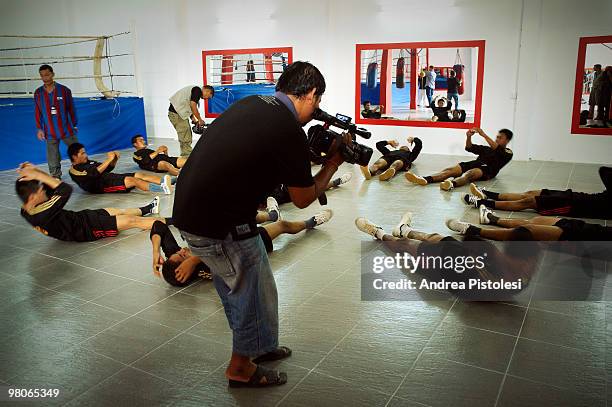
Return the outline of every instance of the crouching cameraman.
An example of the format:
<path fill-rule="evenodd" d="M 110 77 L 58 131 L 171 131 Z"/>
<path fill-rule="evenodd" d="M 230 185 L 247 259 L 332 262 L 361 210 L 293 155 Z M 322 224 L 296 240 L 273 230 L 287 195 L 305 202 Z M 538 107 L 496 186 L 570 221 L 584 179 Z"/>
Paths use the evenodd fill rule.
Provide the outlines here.
<path fill-rule="evenodd" d="M 222 301 L 233 336 L 232 356 L 225 373 L 231 387 L 257 387 L 285 384 L 288 375 L 256 364 L 265 361 L 282 359 L 291 355 L 291 349 L 278 345 L 278 315 L 277 290 L 264 245 L 259 235 L 255 218 L 258 206 L 279 184 L 286 184 L 292 202 L 299 208 L 306 208 L 325 191 L 332 176 L 344 159 L 339 151 L 328 158 L 316 176 L 312 176 L 306 135 L 301 127 L 311 120 L 325 90 L 325 80 L 317 68 L 308 62 L 295 62 L 288 67 L 279 78 L 274 96 L 251 96 L 237 101 L 208 127 L 206 137 L 199 140 L 182 170 L 176 186 L 173 219 L 194 254 L 210 267 L 215 287 Z M 346 136 L 343 142 L 351 143 Z"/>

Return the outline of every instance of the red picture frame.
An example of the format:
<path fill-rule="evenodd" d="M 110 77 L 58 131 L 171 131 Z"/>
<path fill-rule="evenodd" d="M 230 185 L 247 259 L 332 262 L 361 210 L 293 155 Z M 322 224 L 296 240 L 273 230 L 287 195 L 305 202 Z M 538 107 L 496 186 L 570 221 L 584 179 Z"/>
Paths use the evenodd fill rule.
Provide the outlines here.
<path fill-rule="evenodd" d="M 484 76 L 485 48 L 486 40 L 466 40 L 464 41 L 421 42 L 378 43 L 364 44 L 356 44 L 355 85 L 355 121 L 358 124 L 421 127 L 468 129 L 474 127 L 480 127 L 481 119 L 483 82 Z M 431 48 L 478 48 L 478 58 L 476 79 L 477 81 L 476 85 L 474 113 L 474 121 L 469 123 L 461 122 L 439 122 L 411 120 L 381 119 L 367 119 L 361 117 L 361 105 L 360 101 L 361 83 L 361 53 L 365 50 L 376 50 L 405 49 L 422 48 L 428 49 Z"/>
<path fill-rule="evenodd" d="M 202 50 L 202 58 L 203 80 L 204 85 L 208 85 L 207 70 L 207 65 L 206 58 L 210 55 L 225 55 L 246 54 L 269 53 L 273 53 L 278 52 L 287 53 L 287 63 L 290 64 L 293 62 L 293 47 L 268 47 L 264 48 L 257 48 L 235 49 L 211 50 Z M 219 113 L 211 113 L 209 110 L 208 101 L 204 99 L 204 117 L 209 118 L 215 118 L 219 116 Z"/>
<path fill-rule="evenodd" d="M 576 68 L 575 85 L 572 110 L 571 130 L 571 134 L 578 135 L 597 135 L 612 136 L 612 128 L 598 128 L 580 127 L 580 119 L 581 101 L 583 89 L 583 80 L 586 56 L 586 49 L 588 44 L 607 43 L 612 42 L 612 35 L 606 36 L 597 36 L 581 37 L 579 40 L 578 54 Z"/>

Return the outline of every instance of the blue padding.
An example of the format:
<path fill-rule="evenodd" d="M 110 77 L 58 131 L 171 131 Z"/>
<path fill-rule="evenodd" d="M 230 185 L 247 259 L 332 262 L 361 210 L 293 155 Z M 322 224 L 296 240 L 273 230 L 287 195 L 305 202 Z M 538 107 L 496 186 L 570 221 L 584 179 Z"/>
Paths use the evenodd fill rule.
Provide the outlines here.
<path fill-rule="evenodd" d="M 121 97 L 114 99 L 104 99 L 74 98 L 78 121 L 78 130 L 77 137 L 86 147 L 88 154 L 92 154 L 131 147 L 130 138 L 137 133 L 146 137 L 146 130 L 143 99 L 136 97 Z M 3 142 L 4 153 L 0 155 L 0 170 L 15 168 L 22 162 L 27 161 L 37 164 L 46 162 L 46 144 L 36 138 L 36 131 L 33 99 L 14 98 L 0 99 L 0 138 Z M 62 157 L 66 158 L 66 146 L 61 142 Z"/>
<path fill-rule="evenodd" d="M 410 99 L 410 83 L 406 82 L 404 88 L 397 88 L 394 81 L 392 88 L 392 105 L 394 111 L 399 108 L 407 109 L 409 107 Z M 360 97 L 361 103 L 366 100 L 370 101 L 372 105 L 379 105 L 380 99 L 380 83 L 377 83 L 375 88 L 368 88 L 365 83 L 361 82 L 361 93 Z"/>
<path fill-rule="evenodd" d="M 218 114 L 223 113 L 233 102 L 252 95 L 273 95 L 275 92 L 275 84 L 269 83 L 244 83 L 246 84 L 228 85 L 215 87 L 215 93 L 214 97 L 208 100 L 208 112 Z"/>

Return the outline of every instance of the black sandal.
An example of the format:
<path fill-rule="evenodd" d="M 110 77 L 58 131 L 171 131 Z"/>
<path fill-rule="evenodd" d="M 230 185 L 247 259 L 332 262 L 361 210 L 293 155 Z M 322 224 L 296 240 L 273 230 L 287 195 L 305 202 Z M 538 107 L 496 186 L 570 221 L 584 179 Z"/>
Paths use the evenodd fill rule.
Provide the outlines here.
<path fill-rule="evenodd" d="M 269 369 L 262 366 L 258 365 L 256 370 L 250 378 L 248 382 L 244 382 L 229 379 L 229 387 L 237 388 L 242 387 L 263 387 L 281 385 L 287 383 L 287 374 L 283 372 L 279 372 L 275 370 Z M 263 378 L 266 378 L 265 382 L 261 383 Z"/>
<path fill-rule="evenodd" d="M 254 359 L 253 358 L 253 363 L 258 364 L 264 362 L 274 361 L 283 359 L 291 356 L 292 352 L 291 349 L 285 346 L 281 346 L 273 351 L 262 355 Z"/>

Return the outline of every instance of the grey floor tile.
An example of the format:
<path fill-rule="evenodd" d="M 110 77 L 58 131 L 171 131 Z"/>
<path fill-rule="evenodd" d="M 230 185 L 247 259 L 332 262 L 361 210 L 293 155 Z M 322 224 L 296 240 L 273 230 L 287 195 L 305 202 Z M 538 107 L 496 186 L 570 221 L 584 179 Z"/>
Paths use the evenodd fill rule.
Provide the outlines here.
<path fill-rule="evenodd" d="M 589 394 L 599 398 L 605 393 L 605 361 L 596 355 L 585 351 L 575 350 L 559 346 L 520 339 L 515 350 L 510 366 L 509 373 L 515 376 L 521 377 L 557 387 L 563 388 L 573 392 Z"/>
<path fill-rule="evenodd" d="M 603 312 L 594 312 L 590 314 L 584 314 L 579 318 L 568 318 L 567 315 L 530 309 L 528 313 L 521 333 L 521 337 L 537 340 L 587 351 L 603 358 L 606 353 L 606 343 L 608 340 L 605 324 L 605 316 Z"/>
<path fill-rule="evenodd" d="M 144 357 L 133 364 L 133 366 L 174 383 L 185 386 L 191 387 L 221 366 L 226 364 L 231 354 L 231 344 L 224 345 L 191 335 L 180 335 Z"/>
<path fill-rule="evenodd" d="M 572 393 L 563 388 L 553 387 L 543 384 L 530 381 L 515 377 L 507 376 L 497 407 L 512 407 L 516 406 L 527 407 L 556 406 L 554 407 L 606 407 L 605 398 L 598 398 L 586 393 Z"/>
<path fill-rule="evenodd" d="M 200 297 L 182 293 L 178 293 L 156 304 L 140 313 L 138 317 L 155 322 L 181 330 L 190 328 L 207 318 L 217 311 L 225 315 L 222 310 L 222 305 L 218 302 Z"/>
<path fill-rule="evenodd" d="M 356 384 L 342 380 L 337 379 L 315 372 L 311 372 L 280 404 L 280 406 L 337 406 L 341 405 L 362 406 L 374 407 L 375 406 L 384 406 L 388 400 L 389 396 L 370 390 L 363 388 Z"/>
<path fill-rule="evenodd" d="M 156 287 L 137 282 L 128 282 L 121 287 L 100 296 L 92 300 L 94 303 L 106 306 L 114 309 L 120 311 L 133 314 L 141 311 L 163 300 L 177 292 L 170 286 L 164 286 Z"/>
<path fill-rule="evenodd" d="M 398 397 L 432 406 L 490 406 L 494 404 L 503 375 L 498 373 L 460 364 L 433 356 L 424 356 L 420 358 L 415 367 L 408 375 L 396 394 Z"/>
<path fill-rule="evenodd" d="M 458 301 L 453 308 L 446 319 L 449 321 L 455 321 L 467 326 L 513 335 L 518 335 L 527 308 L 500 303 L 478 302 L 464 302 Z"/>
<path fill-rule="evenodd" d="M 461 325 L 455 322 L 443 322 L 435 333 L 424 351 L 424 355 L 430 355 L 503 373 L 507 368 L 517 337 L 482 330 Z"/>
<path fill-rule="evenodd" d="M 83 343 L 84 347 L 123 363 L 130 364 L 171 339 L 177 335 L 180 331 L 154 323 L 133 317 L 124 321 L 109 328 Z"/>
<path fill-rule="evenodd" d="M 115 375 L 105 380 L 70 402 L 68 406 L 106 406 L 110 405 L 125 406 L 154 406 L 167 405 L 180 400 L 189 392 L 188 388 L 171 383 L 136 369 L 126 367 Z"/>
<path fill-rule="evenodd" d="M 34 368 L 10 380 L 12 386 L 23 388 L 44 388 L 59 389 L 60 393 L 58 397 L 44 400 L 44 405 L 62 405 L 77 397 L 107 378 L 121 370 L 125 366 L 120 363 L 82 348 L 76 348 L 55 355 L 41 363 L 37 363 Z M 42 405 L 40 399 L 24 405 Z"/>

